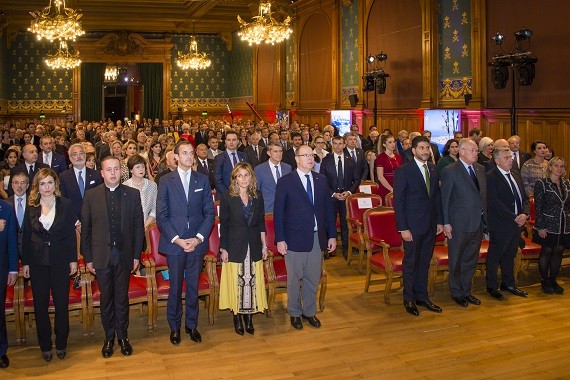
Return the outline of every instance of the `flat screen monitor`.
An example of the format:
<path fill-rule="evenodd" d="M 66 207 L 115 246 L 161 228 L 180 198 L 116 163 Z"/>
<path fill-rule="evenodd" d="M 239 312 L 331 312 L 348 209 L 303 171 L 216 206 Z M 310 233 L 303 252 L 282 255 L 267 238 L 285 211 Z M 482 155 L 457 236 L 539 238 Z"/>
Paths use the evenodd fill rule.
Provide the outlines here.
<path fill-rule="evenodd" d="M 454 132 L 461 128 L 461 110 L 439 109 L 434 110 L 424 110 L 424 130 L 429 130 L 431 133 L 431 142 L 437 144 L 441 153 L 446 142 L 453 137 Z"/>
<path fill-rule="evenodd" d="M 346 133 L 350 132 L 350 128 L 352 123 L 352 112 L 349 110 L 331 110 L 331 125 L 335 126 L 339 131 L 339 135 L 342 136 Z"/>

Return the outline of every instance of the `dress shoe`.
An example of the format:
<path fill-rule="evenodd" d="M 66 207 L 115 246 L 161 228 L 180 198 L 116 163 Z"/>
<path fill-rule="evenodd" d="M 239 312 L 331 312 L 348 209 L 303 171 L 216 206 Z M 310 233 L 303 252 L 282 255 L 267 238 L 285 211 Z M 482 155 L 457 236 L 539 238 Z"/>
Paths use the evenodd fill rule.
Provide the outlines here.
<path fill-rule="evenodd" d="M 487 291 L 491 297 L 495 298 L 494 299 L 502 301 L 504 298 L 502 294 L 498 289 L 488 288 L 487 287 Z"/>
<path fill-rule="evenodd" d="M 50 351 L 42 351 L 42 357 L 44 361 L 49 362 L 52 360 L 52 352 Z"/>
<path fill-rule="evenodd" d="M 189 334 L 191 340 L 197 343 L 200 343 L 201 341 L 201 335 L 196 328 L 191 329 L 187 327 L 186 328 L 186 333 Z"/>
<path fill-rule="evenodd" d="M 541 280 L 541 286 L 543 293 L 548 294 L 554 294 L 554 292 L 555 292 L 550 280 L 548 279 L 544 280 Z"/>
<path fill-rule="evenodd" d="M 470 294 L 464 299 L 469 303 L 470 303 L 474 305 L 480 305 L 481 303 L 481 301 L 477 298 L 471 294 Z"/>
<path fill-rule="evenodd" d="M 4 355 L 0 356 L 0 368 L 4 369 L 5 368 L 9 367 L 9 359 L 7 355 Z"/>
<path fill-rule="evenodd" d="M 415 316 L 419 316 L 420 315 L 419 311 L 416 306 L 415 302 L 411 301 L 405 301 L 403 302 L 406 312 L 408 313 Z"/>
<path fill-rule="evenodd" d="M 433 312 L 437 313 L 441 313 L 442 312 L 442 308 L 439 306 L 435 304 L 428 299 L 429 300 L 423 301 L 417 301 L 414 303 L 418 306 L 424 307 L 430 311 Z"/>
<path fill-rule="evenodd" d="M 251 314 L 244 314 L 243 317 L 243 319 L 245 323 L 245 331 L 250 334 L 253 335 L 255 330 L 253 324 L 253 315 Z"/>
<path fill-rule="evenodd" d="M 300 330 L 303 328 L 303 324 L 300 317 L 290 317 L 290 322 L 293 327 L 298 330 Z"/>
<path fill-rule="evenodd" d="M 526 297 L 528 296 L 527 292 L 524 291 L 520 289 L 515 286 L 510 287 L 502 284 L 500 287 L 501 290 L 507 291 L 511 293 L 520 297 Z"/>
<path fill-rule="evenodd" d="M 234 314 L 233 316 L 233 320 L 235 332 L 239 335 L 244 335 L 244 329 L 242 321 L 242 315 L 240 314 Z"/>
<path fill-rule="evenodd" d="M 180 329 L 175 331 L 173 329 L 170 333 L 170 342 L 175 346 L 179 345 L 181 341 Z"/>
<path fill-rule="evenodd" d="M 452 300 L 457 304 L 463 307 L 467 307 L 468 305 L 468 301 L 463 297 L 452 297 Z"/>
<path fill-rule="evenodd" d="M 132 354 L 132 347 L 128 339 L 120 339 L 119 338 L 118 343 L 120 346 L 122 355 L 127 356 L 133 355 Z"/>
<path fill-rule="evenodd" d="M 553 289 L 554 293 L 559 294 L 563 294 L 564 292 L 564 288 L 559 285 L 555 279 L 550 279 L 550 283 Z"/>
<path fill-rule="evenodd" d="M 315 316 L 308 316 L 302 315 L 302 319 L 306 320 L 312 327 L 319 328 L 321 327 L 321 323 L 319 319 Z"/>
<path fill-rule="evenodd" d="M 66 356 L 66 351 L 65 349 L 63 350 L 56 350 L 56 356 L 61 360 L 63 360 Z"/>
<path fill-rule="evenodd" d="M 347 259 L 348 255 L 348 249 L 343 249 L 342 251 L 342 255 L 345 260 Z"/>
<path fill-rule="evenodd" d="M 113 355 L 113 351 L 114 341 L 112 340 L 106 340 L 101 351 L 102 355 L 104 358 L 108 358 L 112 356 Z"/>

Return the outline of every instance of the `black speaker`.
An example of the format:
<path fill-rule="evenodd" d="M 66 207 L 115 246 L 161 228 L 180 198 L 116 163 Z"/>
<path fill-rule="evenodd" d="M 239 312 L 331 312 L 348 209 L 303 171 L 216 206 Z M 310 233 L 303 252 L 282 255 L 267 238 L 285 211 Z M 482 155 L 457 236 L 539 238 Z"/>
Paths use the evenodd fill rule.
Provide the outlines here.
<path fill-rule="evenodd" d="M 352 107 L 356 107 L 359 99 L 358 98 L 357 94 L 350 94 L 348 98 L 349 98 L 350 106 Z"/>

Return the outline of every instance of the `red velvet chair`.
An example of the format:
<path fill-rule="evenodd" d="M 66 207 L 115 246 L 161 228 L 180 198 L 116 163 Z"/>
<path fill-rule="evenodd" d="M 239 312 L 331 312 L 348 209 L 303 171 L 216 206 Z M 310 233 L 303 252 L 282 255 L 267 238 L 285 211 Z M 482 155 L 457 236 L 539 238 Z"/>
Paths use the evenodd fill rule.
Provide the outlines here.
<path fill-rule="evenodd" d="M 21 322 L 20 309 L 23 297 L 23 278 L 20 274 L 17 279 L 15 284 L 11 286 L 7 286 L 5 305 L 5 316 L 14 318 L 14 321 L 16 333 L 16 342 L 19 346 L 19 344 L 23 343 L 22 338 L 23 337 L 22 332 L 24 328 L 22 327 Z"/>
<path fill-rule="evenodd" d="M 361 182 L 359 186 L 359 192 L 367 194 L 378 194 L 379 188 L 379 184 L 373 181 L 368 181 L 366 180 Z"/>
<path fill-rule="evenodd" d="M 428 291 L 431 296 L 433 293 L 433 287 L 437 280 L 439 275 L 441 274 L 441 281 L 445 281 L 449 270 L 449 260 L 448 253 L 447 240 L 444 235 L 445 234 L 441 233 L 436 236 L 436 244 L 435 244 L 429 272 L 428 281 Z"/>
<path fill-rule="evenodd" d="M 394 196 L 393 193 L 387 193 L 385 197 L 385 203 L 384 203 L 386 207 L 394 208 L 393 207 L 393 200 Z"/>
<path fill-rule="evenodd" d="M 350 265 L 352 258 L 354 248 L 358 249 L 358 272 L 361 273 L 364 253 L 366 244 L 364 240 L 363 221 L 364 212 L 368 209 L 375 207 L 382 206 L 382 199 L 378 194 L 357 193 L 348 196 L 345 203 L 346 205 L 346 209 L 348 229 L 348 236 L 349 240 L 348 247 L 347 264 Z"/>
<path fill-rule="evenodd" d="M 392 289 L 392 283 L 397 277 L 400 281 L 400 285 L 398 289 L 403 286 L 402 279 L 402 262 L 404 255 L 401 238 L 397 230 L 394 210 L 386 207 L 377 207 L 365 211 L 363 219 L 364 223 L 365 239 L 367 246 L 367 269 L 365 285 L 365 292 L 368 292 L 370 284 L 385 283 L 385 290 L 384 295 L 385 303 L 390 304 L 389 294 Z M 371 280 L 372 272 L 384 274 L 385 279 Z"/>
<path fill-rule="evenodd" d="M 528 268 L 528 264 L 529 264 L 531 260 L 537 260 L 540 254 L 542 247 L 538 244 L 533 242 L 531 237 L 523 237 L 525 243 L 525 247 L 519 249 L 515 258 L 514 269 L 514 277 L 516 282 L 518 275 L 521 270 L 524 271 Z"/>

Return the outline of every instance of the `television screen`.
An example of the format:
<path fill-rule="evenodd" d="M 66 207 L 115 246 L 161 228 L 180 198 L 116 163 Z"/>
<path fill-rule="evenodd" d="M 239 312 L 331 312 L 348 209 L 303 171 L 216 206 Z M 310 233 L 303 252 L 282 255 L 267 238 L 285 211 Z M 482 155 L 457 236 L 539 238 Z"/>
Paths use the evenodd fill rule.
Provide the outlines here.
<path fill-rule="evenodd" d="M 351 120 L 352 112 L 349 110 L 331 110 L 331 124 L 339 129 L 339 135 L 342 136 L 346 133 L 350 132 L 350 128 L 352 123 Z"/>
<path fill-rule="evenodd" d="M 439 109 L 435 110 L 424 110 L 424 131 L 428 129 L 431 133 L 431 142 L 438 145 L 440 152 L 442 151 L 445 144 L 448 140 L 452 138 L 455 131 L 460 130 L 461 126 L 461 114 L 460 110 Z"/>

